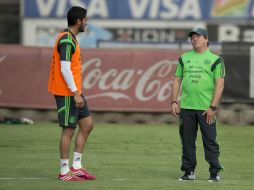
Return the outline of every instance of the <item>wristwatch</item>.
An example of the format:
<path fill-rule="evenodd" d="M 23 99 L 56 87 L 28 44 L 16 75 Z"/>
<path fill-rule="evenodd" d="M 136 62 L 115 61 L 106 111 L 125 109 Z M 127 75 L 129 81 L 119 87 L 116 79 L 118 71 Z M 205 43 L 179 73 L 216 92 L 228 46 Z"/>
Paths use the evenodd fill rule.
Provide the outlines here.
<path fill-rule="evenodd" d="M 215 106 L 210 106 L 210 110 L 211 108 L 213 112 L 214 110 L 214 113 L 217 109 L 217 107 Z"/>

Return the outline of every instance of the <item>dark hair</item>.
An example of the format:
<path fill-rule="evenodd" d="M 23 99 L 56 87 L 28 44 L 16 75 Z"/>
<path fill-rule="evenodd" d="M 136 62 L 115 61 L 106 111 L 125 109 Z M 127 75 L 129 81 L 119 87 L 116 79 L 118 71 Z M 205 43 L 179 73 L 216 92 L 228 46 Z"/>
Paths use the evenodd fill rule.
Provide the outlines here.
<path fill-rule="evenodd" d="M 209 47 L 209 40 L 207 43 L 207 47 Z M 206 36 L 203 37 L 206 39 L 208 39 L 208 37 Z"/>
<path fill-rule="evenodd" d="M 87 9 L 81 8 L 83 7 L 74 6 L 72 7 L 68 10 L 67 16 L 68 26 L 72 26 L 75 25 L 77 20 L 80 19 L 81 21 L 85 18 L 87 13 Z"/>

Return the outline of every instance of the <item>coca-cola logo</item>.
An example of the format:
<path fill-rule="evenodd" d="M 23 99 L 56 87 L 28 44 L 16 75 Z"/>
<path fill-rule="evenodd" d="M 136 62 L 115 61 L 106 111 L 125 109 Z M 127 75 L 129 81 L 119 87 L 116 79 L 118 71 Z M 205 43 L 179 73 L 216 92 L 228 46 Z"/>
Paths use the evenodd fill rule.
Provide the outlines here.
<path fill-rule="evenodd" d="M 89 92 L 87 98 L 90 99 L 105 97 L 111 98 L 115 100 L 124 99 L 131 103 L 135 99 L 139 101 L 146 102 L 151 100 L 155 100 L 161 102 L 168 100 L 171 94 L 171 91 L 176 63 L 178 61 L 165 60 L 161 60 L 153 64 L 147 66 L 141 69 L 137 67 L 124 68 L 119 66 L 118 68 L 105 68 L 105 66 L 102 67 L 102 60 L 99 58 L 92 58 L 84 63 L 82 66 L 83 80 L 83 87 L 85 91 Z"/>

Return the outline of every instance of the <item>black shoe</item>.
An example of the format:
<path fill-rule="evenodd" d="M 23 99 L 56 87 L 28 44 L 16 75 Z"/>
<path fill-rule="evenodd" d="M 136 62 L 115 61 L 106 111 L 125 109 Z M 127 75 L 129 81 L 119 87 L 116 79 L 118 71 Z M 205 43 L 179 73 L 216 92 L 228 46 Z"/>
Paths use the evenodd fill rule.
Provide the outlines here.
<path fill-rule="evenodd" d="M 219 182 L 220 181 L 220 177 L 218 173 L 210 173 L 210 178 L 207 180 L 210 182 Z"/>
<path fill-rule="evenodd" d="M 193 172 L 185 172 L 185 174 L 181 177 L 178 179 L 181 181 L 190 181 L 195 180 L 195 173 Z"/>

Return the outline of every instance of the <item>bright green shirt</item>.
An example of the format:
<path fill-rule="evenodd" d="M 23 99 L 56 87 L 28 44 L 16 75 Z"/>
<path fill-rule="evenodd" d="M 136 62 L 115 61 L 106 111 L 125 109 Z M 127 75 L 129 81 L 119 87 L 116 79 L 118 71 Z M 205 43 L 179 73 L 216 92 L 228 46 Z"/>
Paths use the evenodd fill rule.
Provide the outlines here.
<path fill-rule="evenodd" d="M 198 53 L 193 50 L 186 52 L 182 54 L 178 61 L 175 76 L 180 77 L 182 80 L 181 108 L 185 109 L 204 110 L 208 109 L 211 104 L 213 98 L 215 87 L 215 79 L 218 78 L 225 77 L 225 69 L 223 60 L 217 55 L 213 53 L 208 49 L 201 54 Z"/>

